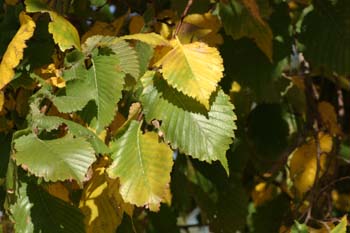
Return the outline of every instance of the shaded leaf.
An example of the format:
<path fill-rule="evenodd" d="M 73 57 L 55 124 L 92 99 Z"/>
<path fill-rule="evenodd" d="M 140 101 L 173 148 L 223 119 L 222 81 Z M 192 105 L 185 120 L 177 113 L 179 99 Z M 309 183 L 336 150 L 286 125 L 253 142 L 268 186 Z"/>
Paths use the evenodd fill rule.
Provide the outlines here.
<path fill-rule="evenodd" d="M 114 233 L 121 222 L 123 217 L 125 203 L 123 201 L 119 193 L 119 180 L 109 180 L 105 171 L 108 160 L 102 158 L 93 168 L 93 176 L 84 189 L 80 202 L 79 207 L 85 216 L 85 220 L 86 232 L 96 233 L 101 232 L 110 233 Z M 113 184 L 117 182 L 117 186 Z"/>
<path fill-rule="evenodd" d="M 271 30 L 269 26 L 262 18 L 259 11 L 259 7 L 255 1 L 256 0 L 230 0 L 225 2 L 223 0 L 220 4 L 220 15 L 226 33 L 231 36 L 235 39 L 239 39 L 243 37 L 247 37 L 253 39 L 257 45 L 264 53 L 268 57 L 271 62 L 272 60 L 272 43 L 273 35 Z"/>
<path fill-rule="evenodd" d="M 306 60 L 316 67 L 323 66 L 327 68 L 331 71 L 335 71 L 339 74 L 348 75 L 350 74 L 350 36 L 349 38 L 350 32 L 348 17 L 350 10 L 350 2 L 346 0 L 330 1 L 332 0 L 327 0 L 323 1 L 318 1 L 314 3 L 314 9 L 308 14 L 304 18 L 300 37 L 301 41 L 306 47 L 304 52 Z"/>
<path fill-rule="evenodd" d="M 220 90 L 215 94 L 208 116 L 203 111 L 200 104 L 194 100 L 184 95 L 167 85 L 164 80 L 154 77 L 155 73 L 150 72 L 145 74 L 142 80 L 144 88 L 143 94 L 141 99 L 144 109 L 146 120 L 150 122 L 154 119 L 162 120 L 161 129 L 166 140 L 170 141 L 173 148 L 177 148 L 182 152 L 200 160 L 208 162 L 219 160 L 222 164 L 228 174 L 228 168 L 226 156 L 226 152 L 232 142 L 234 135 L 235 123 L 236 117 L 233 111 L 234 106 L 230 102 L 228 97 Z"/>
<path fill-rule="evenodd" d="M 0 90 L 6 85 L 13 79 L 15 74 L 14 69 L 19 63 L 22 60 L 24 48 L 28 47 L 24 43 L 33 36 L 35 27 L 35 23 L 32 18 L 27 15 L 22 11 L 19 16 L 19 21 L 20 19 L 21 26 L 12 40 L 8 46 L 6 51 L 0 64 L 0 75 L 1 73 L 0 82 Z"/>
<path fill-rule="evenodd" d="M 170 181 L 170 174 L 173 163 L 172 158 L 172 151 L 167 145 L 158 142 L 158 137 L 156 133 L 150 132 L 142 134 L 140 130 L 140 124 L 136 121 L 131 121 L 127 129 L 123 135 L 114 142 L 112 146 L 114 150 L 112 154 L 113 164 L 106 170 L 111 178 L 120 177 L 120 192 L 124 200 L 138 206 L 148 206 L 151 210 L 155 210 L 155 206 L 159 206 L 161 201 L 165 199 L 166 191 Z"/>
<path fill-rule="evenodd" d="M 53 181 L 71 179 L 75 179 L 78 183 L 82 183 L 89 167 L 95 160 L 95 155 L 93 149 L 88 142 L 81 138 L 74 138 L 68 134 L 65 137 L 51 140 L 42 140 L 33 134 L 23 136 L 15 140 L 15 147 L 16 152 L 13 156 L 17 165 L 21 165 L 25 169 L 37 176 L 42 177 L 47 181 Z"/>
<path fill-rule="evenodd" d="M 2 91 L 0 91 L 0 113 L 2 110 L 4 105 L 5 99 L 4 92 Z"/>
<path fill-rule="evenodd" d="M 31 213 L 32 221 L 34 225 L 34 232 L 49 233 L 55 232 L 70 233 L 85 233 L 84 229 L 83 214 L 79 210 L 79 209 L 65 202 L 58 198 L 52 196 L 45 191 L 40 187 L 30 184 L 27 189 L 27 194 L 30 201 L 33 205 L 30 211 Z"/>
<path fill-rule="evenodd" d="M 175 40 L 171 43 L 173 44 L 173 49 L 157 62 L 154 66 L 161 67 L 161 72 L 165 80 L 173 87 L 187 95 L 196 99 L 208 109 L 209 109 L 209 99 L 211 95 L 216 89 L 218 83 L 223 76 L 223 61 L 217 49 L 206 45 L 205 43 L 198 42 L 182 45 L 179 40 Z"/>
<path fill-rule="evenodd" d="M 315 181 L 316 176 L 317 164 L 317 146 L 314 139 L 311 139 L 305 144 L 297 148 L 292 152 L 290 162 L 290 176 L 297 193 L 300 197 L 306 192 L 310 190 Z M 327 153 L 331 151 L 333 146 L 332 137 L 329 135 L 320 133 L 319 138 L 320 147 L 321 151 L 320 160 L 321 169 L 319 175 L 321 176 L 324 172 L 326 168 L 327 157 Z"/>

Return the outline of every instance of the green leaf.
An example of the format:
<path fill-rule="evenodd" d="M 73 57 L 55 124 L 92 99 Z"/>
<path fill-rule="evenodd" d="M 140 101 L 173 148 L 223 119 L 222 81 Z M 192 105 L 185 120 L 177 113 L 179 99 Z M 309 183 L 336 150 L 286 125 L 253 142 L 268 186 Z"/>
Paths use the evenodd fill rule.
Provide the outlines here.
<path fill-rule="evenodd" d="M 327 68 L 331 71 L 334 71 L 341 75 L 350 75 L 350 30 L 348 17 L 350 6 L 350 1 L 342 0 L 334 1 L 326 0 L 324 1 L 317 1 L 314 5 L 314 10 L 307 14 L 303 22 L 300 40 L 306 47 L 304 53 L 306 59 L 310 64 L 318 67 L 323 66 Z M 336 2 L 335 4 L 331 2 Z"/>
<path fill-rule="evenodd" d="M 137 54 L 134 48 L 130 47 L 128 43 L 122 40 L 116 43 L 109 46 L 112 50 L 117 56 L 119 58 L 121 70 L 126 73 L 130 74 L 132 76 L 136 79 L 138 79 L 140 75 L 140 70 L 139 59 Z"/>
<path fill-rule="evenodd" d="M 173 43 L 174 48 L 158 61 L 155 65 L 157 67 L 161 67 L 161 71 L 164 77 L 170 85 L 187 95 L 196 99 L 208 109 L 209 109 L 209 99 L 211 95 L 217 88 L 217 84 L 223 76 L 223 61 L 217 49 L 206 45 L 205 43 L 198 42 L 182 45 L 179 40 L 174 40 Z"/>
<path fill-rule="evenodd" d="M 145 116 L 147 121 L 151 121 L 157 119 L 162 121 L 161 128 L 165 135 L 165 139 L 170 142 L 173 148 L 177 148 L 182 152 L 200 160 L 208 162 L 219 160 L 225 168 L 227 173 L 229 173 L 226 156 L 226 152 L 232 142 L 234 135 L 236 117 L 233 111 L 234 106 L 230 103 L 229 98 L 224 92 L 220 90 L 214 95 L 210 110 L 207 115 L 202 114 L 197 102 L 168 86 L 164 80 L 154 77 L 155 72 L 148 72 L 142 79 L 144 89 L 141 100 L 143 104 Z"/>
<path fill-rule="evenodd" d="M 39 115 L 41 116 L 36 116 L 34 119 L 34 126 L 41 130 L 43 129 L 49 131 L 56 129 L 61 125 L 64 124 L 68 126 L 69 130 L 70 133 L 77 137 L 82 137 L 86 139 L 92 146 L 94 149 L 96 153 L 102 153 L 100 154 L 108 153 L 109 149 L 104 143 L 95 133 L 83 126 L 77 123 L 55 116 L 51 116 Z"/>
<path fill-rule="evenodd" d="M 33 134 L 28 134 L 30 135 L 20 137 L 14 141 L 15 154 L 12 155 L 15 160 L 17 165 L 21 165 L 25 169 L 37 176 L 42 177 L 47 181 L 54 181 L 70 179 L 74 179 L 81 184 L 84 179 L 88 169 L 95 160 L 95 156 L 94 151 L 90 144 L 82 138 L 74 138 L 68 134 L 65 137 L 51 140 L 42 140 Z"/>
<path fill-rule="evenodd" d="M 125 202 L 129 202 L 138 206 L 148 206 L 151 210 L 156 208 L 164 198 L 166 194 L 166 190 L 170 181 L 170 173 L 173 165 L 171 149 L 165 144 L 159 142 L 157 134 L 153 132 L 142 134 L 140 130 L 141 124 L 136 121 L 131 121 L 125 133 L 113 143 L 114 153 L 113 151 L 112 157 L 114 161 L 107 171 L 110 177 L 114 178 L 119 177 L 121 185 L 120 192 Z"/>
<path fill-rule="evenodd" d="M 150 61 L 153 56 L 154 52 L 153 48 L 147 44 L 142 42 L 138 42 L 135 47 L 136 52 L 139 59 L 140 67 L 140 74 L 141 76 L 147 71 L 149 64 Z"/>
<path fill-rule="evenodd" d="M 94 98 L 93 94 L 90 90 L 92 85 L 87 81 L 89 80 L 81 80 L 77 79 L 79 80 L 73 80 L 66 83 L 66 95 L 64 96 L 55 96 L 51 98 L 53 103 L 57 108 L 59 112 L 66 113 L 74 112 L 82 110 L 87 103 Z"/>
<path fill-rule="evenodd" d="M 339 224 L 333 229 L 332 229 L 331 233 L 346 233 L 347 231 L 347 217 L 345 214 L 344 218 L 343 216 Z"/>
<path fill-rule="evenodd" d="M 97 119 L 96 128 L 97 132 L 101 132 L 106 126 L 112 122 L 113 118 L 116 113 L 117 107 L 118 102 L 122 96 L 122 91 L 124 83 L 124 78 L 125 74 L 119 71 L 119 59 L 117 55 L 112 55 L 110 56 L 93 56 L 91 59 L 92 63 L 92 67 L 88 71 L 88 77 L 93 84 L 89 91 L 91 91 L 94 97 L 95 102 L 97 107 Z"/>
<path fill-rule="evenodd" d="M 243 37 L 247 37 L 253 39 L 257 45 L 264 53 L 268 57 L 271 62 L 272 60 L 272 43 L 273 35 L 271 30 L 269 26 L 262 18 L 259 11 L 259 7 L 255 1 L 255 0 L 231 0 L 220 2 L 220 11 L 219 11 L 225 31 L 227 34 L 232 36 L 235 40 Z"/>
<path fill-rule="evenodd" d="M 19 197 L 18 195 L 16 202 L 9 207 L 9 210 L 11 214 L 10 217 L 15 224 L 14 223 L 15 232 L 20 233 L 30 233 L 34 232 L 34 228 L 32 220 L 30 215 L 30 211 L 33 205 L 30 201 L 27 195 L 27 185 L 26 183 L 22 183 L 18 190 Z"/>

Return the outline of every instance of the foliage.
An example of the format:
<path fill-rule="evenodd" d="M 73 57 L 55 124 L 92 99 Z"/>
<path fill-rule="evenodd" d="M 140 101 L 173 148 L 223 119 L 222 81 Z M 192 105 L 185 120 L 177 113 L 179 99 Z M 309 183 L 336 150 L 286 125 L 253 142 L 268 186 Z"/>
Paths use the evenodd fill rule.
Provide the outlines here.
<path fill-rule="evenodd" d="M 175 0 L 150 1 L 130 0 L 22 0 L 0 0 L 0 232 L 152 232 L 293 232 L 347 232 L 350 207 L 350 149 L 349 132 L 350 51 L 349 42 L 350 2 L 346 0 Z"/>

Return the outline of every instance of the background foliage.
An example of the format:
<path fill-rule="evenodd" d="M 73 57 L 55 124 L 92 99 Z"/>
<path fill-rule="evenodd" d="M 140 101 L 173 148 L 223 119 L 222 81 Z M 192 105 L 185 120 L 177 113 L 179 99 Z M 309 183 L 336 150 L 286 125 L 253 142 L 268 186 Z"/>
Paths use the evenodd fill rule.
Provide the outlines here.
<path fill-rule="evenodd" d="M 347 215 L 350 210 L 349 76 L 350 72 L 350 2 L 345 0 L 133 0 L 0 0 L 0 232 L 106 232 L 224 232 L 293 232 L 347 232 Z"/>

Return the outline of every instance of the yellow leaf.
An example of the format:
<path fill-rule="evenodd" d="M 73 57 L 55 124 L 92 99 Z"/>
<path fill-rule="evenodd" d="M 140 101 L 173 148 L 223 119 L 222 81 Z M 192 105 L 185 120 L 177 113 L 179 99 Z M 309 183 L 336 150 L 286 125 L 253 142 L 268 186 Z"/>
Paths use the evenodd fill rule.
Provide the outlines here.
<path fill-rule="evenodd" d="M 0 91 L 0 113 L 2 111 L 4 104 L 5 99 L 4 92 L 2 91 Z"/>
<path fill-rule="evenodd" d="M 337 116 L 334 107 L 330 103 L 323 101 L 318 104 L 318 110 L 322 120 L 325 125 L 329 131 L 332 135 L 339 135 L 342 133 L 340 128 L 337 122 Z"/>
<path fill-rule="evenodd" d="M 210 47 L 204 43 L 198 42 L 182 45 L 178 39 L 172 41 L 173 49 L 157 62 L 154 66 L 160 67 L 165 80 L 173 87 L 187 95 L 197 100 L 201 103 L 209 110 L 209 99 L 211 95 L 216 89 L 218 83 L 223 76 L 223 61 L 218 50 L 214 47 Z"/>
<path fill-rule="evenodd" d="M 299 147 L 293 151 L 291 155 L 290 166 L 290 176 L 298 196 L 301 197 L 305 193 L 310 190 L 314 183 L 315 182 L 317 165 L 317 150 L 315 140 L 311 139 L 305 144 Z M 330 135 L 319 133 L 319 140 L 321 152 L 320 161 L 321 169 L 319 175 L 321 176 L 324 172 L 325 166 L 326 168 L 327 155 L 332 149 L 333 143 L 332 138 Z"/>
<path fill-rule="evenodd" d="M 2 61 L 0 65 L 0 90 L 12 80 L 15 74 L 13 69 L 18 65 L 20 61 L 23 57 L 23 52 L 26 47 L 25 41 L 31 38 L 33 35 L 35 27 L 35 22 L 27 15 L 22 11 L 19 16 L 20 23 L 21 25 L 19 29 L 14 37 L 8 46 L 6 51 L 4 54 Z"/>
<path fill-rule="evenodd" d="M 193 40 L 206 42 L 208 45 L 213 46 L 219 45 L 223 43 L 223 37 L 218 33 L 221 27 L 221 23 L 217 16 L 213 15 L 210 13 L 206 13 L 202 15 L 200 14 L 192 14 L 185 17 L 182 25 L 179 32 L 179 37 L 183 43 L 186 37 L 188 42 L 193 41 Z"/>
<path fill-rule="evenodd" d="M 86 233 L 114 233 L 122 221 L 123 213 L 127 211 L 128 214 L 132 214 L 132 207 L 129 205 L 124 203 L 119 193 L 119 184 L 118 180 L 114 179 L 113 180 L 108 178 L 105 173 L 106 167 L 109 162 L 107 157 L 99 159 L 98 163 L 93 166 L 93 174 L 91 180 L 87 184 L 83 191 L 82 197 L 80 201 L 79 207 L 85 216 L 86 228 Z"/>
<path fill-rule="evenodd" d="M 81 49 L 80 44 L 80 40 L 79 35 L 75 27 L 67 20 L 63 17 L 52 11 L 49 11 L 49 12 L 52 22 L 49 23 L 49 31 L 53 36 L 54 41 L 58 44 L 62 52 L 73 47 L 78 48 L 76 49 Z"/>
<path fill-rule="evenodd" d="M 137 16 L 133 16 L 130 21 L 129 28 L 129 33 L 132 34 L 140 33 L 143 28 L 145 24 L 144 18 L 142 16 L 136 15 Z"/>

